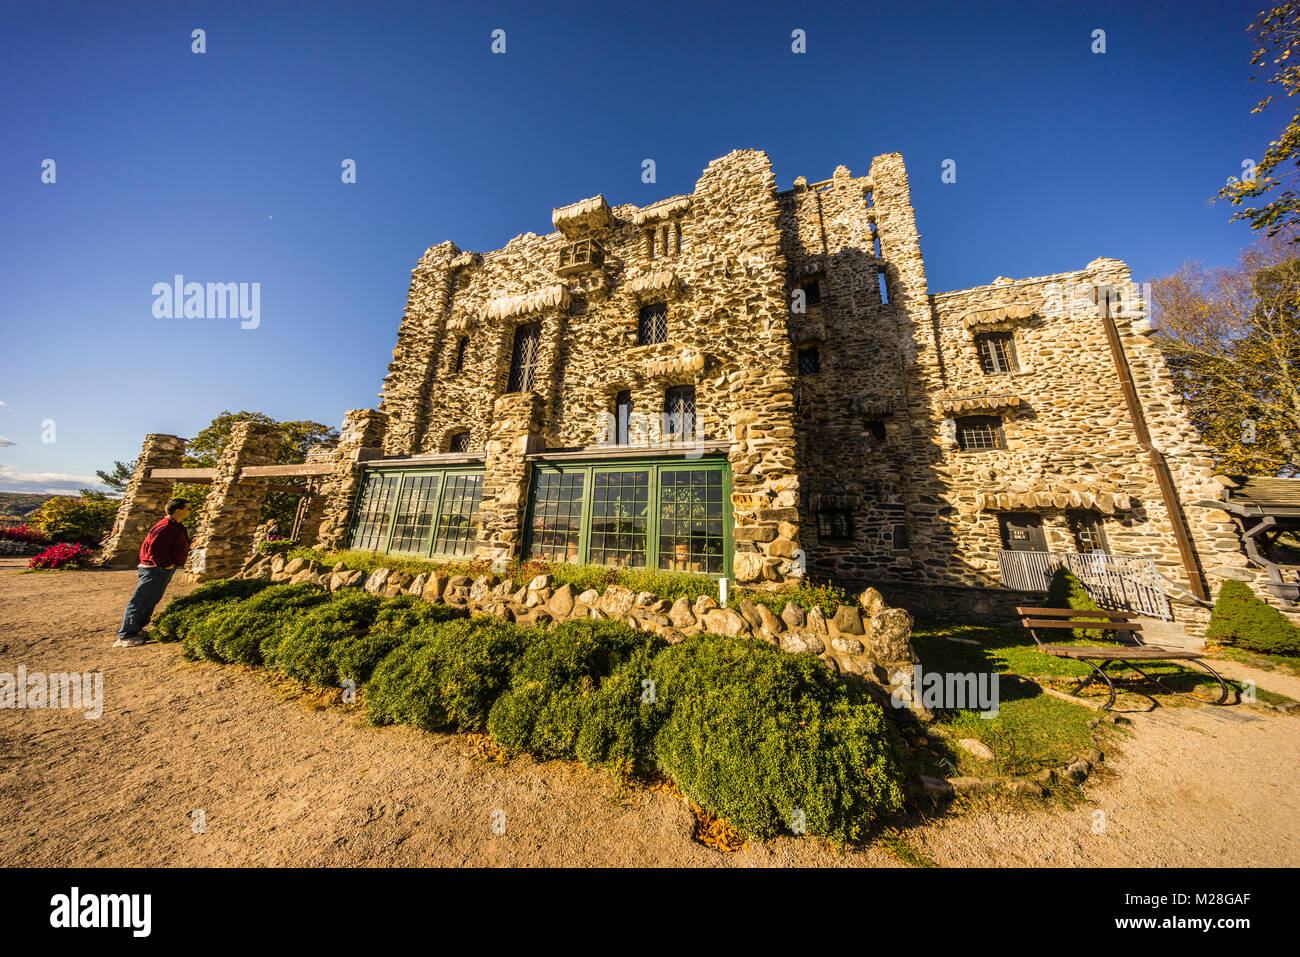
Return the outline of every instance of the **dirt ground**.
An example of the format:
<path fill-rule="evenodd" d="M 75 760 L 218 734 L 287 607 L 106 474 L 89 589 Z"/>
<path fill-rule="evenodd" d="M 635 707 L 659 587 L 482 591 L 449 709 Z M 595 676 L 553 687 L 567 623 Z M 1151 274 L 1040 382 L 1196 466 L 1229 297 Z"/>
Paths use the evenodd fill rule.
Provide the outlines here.
<path fill-rule="evenodd" d="M 525 757 L 501 766 L 473 755 L 465 737 L 365 726 L 355 712 L 285 700 L 254 670 L 183 661 L 178 645 L 110 648 L 136 574 L 131 571 L 20 574 L 22 559 L 0 559 L 0 672 L 103 672 L 104 710 L 97 721 L 65 709 L 0 710 L 0 837 L 9 865 L 456 866 L 903 866 L 880 844 L 839 854 L 808 840 L 785 838 L 723 854 L 692 840 L 694 818 L 681 800 L 662 790 L 619 790 L 605 774 L 560 762 L 538 764 Z M 1136 714 L 1121 753 L 1107 755 L 1105 775 L 1085 786 L 1088 802 L 1069 809 L 1043 805 L 954 813 L 903 832 L 908 845 L 942 866 L 1295 865 L 1299 864 L 1300 718 L 1229 708 L 1195 707 Z M 1233 677 L 1255 677 L 1261 687 L 1299 697 L 1284 678 L 1231 665 Z"/>

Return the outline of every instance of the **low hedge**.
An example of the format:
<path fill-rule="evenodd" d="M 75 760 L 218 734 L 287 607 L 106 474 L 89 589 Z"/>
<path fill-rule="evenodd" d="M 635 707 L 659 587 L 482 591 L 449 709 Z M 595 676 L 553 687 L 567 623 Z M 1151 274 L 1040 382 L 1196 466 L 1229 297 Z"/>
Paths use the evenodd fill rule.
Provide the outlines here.
<path fill-rule="evenodd" d="M 356 589 L 348 589 L 333 594 L 328 602 L 310 610 L 289 628 L 270 654 L 264 644 L 263 653 L 267 665 L 299 680 L 321 686 L 338 685 L 339 675 L 336 656 L 340 647 L 347 643 L 362 640 L 374 624 L 383 600 L 374 594 Z"/>
<path fill-rule="evenodd" d="M 763 839 L 791 829 L 842 842 L 862 837 L 876 820 L 901 808 L 902 753 L 881 709 L 861 687 L 840 681 L 815 655 L 788 655 L 757 641 L 700 633 L 675 646 L 614 620 L 586 620 L 526 628 L 486 616 L 465 618 L 461 610 L 405 596 L 384 600 L 360 590 L 327 593 L 316 585 L 274 586 L 246 598 L 239 594 L 252 583 L 241 581 L 176 600 L 166 609 L 192 655 L 264 664 L 299 679 L 328 687 L 347 677 L 365 684 L 366 718 L 375 725 L 402 723 L 430 731 L 489 731 L 504 753 L 577 760 L 623 774 L 660 769 L 699 805 L 726 818 L 747 837 Z"/>
<path fill-rule="evenodd" d="M 508 686 L 514 668 L 535 632 L 487 616 L 470 619 L 423 626 L 412 632 L 408 641 L 396 649 L 377 666 L 366 689 L 367 720 L 376 725 L 402 723 L 430 731 L 457 730 L 471 732 L 485 729 L 490 708 Z"/>
<path fill-rule="evenodd" d="M 1206 634 L 1207 640 L 1223 645 L 1234 646 L 1261 653 L 1284 656 L 1300 656 L 1300 628 L 1290 622 L 1281 612 L 1258 597 L 1246 582 L 1228 580 L 1222 586 L 1213 608 Z"/>
<path fill-rule="evenodd" d="M 495 702 L 488 717 L 488 729 L 506 754 L 530 753 L 540 758 L 579 758 L 590 764 L 632 766 L 648 756 L 653 722 L 640 712 L 641 679 L 649 676 L 649 659 L 668 645 L 661 638 L 641 632 L 621 621 L 569 621 L 543 631 L 527 649 L 512 674 L 509 689 Z M 631 670 L 619 669 L 632 662 Z"/>
<path fill-rule="evenodd" d="M 842 842 L 862 837 L 872 820 L 901 809 L 901 748 L 881 708 L 859 687 L 843 683 L 816 656 L 786 654 L 764 644 L 702 633 L 657 655 L 651 674 L 668 714 L 654 745 L 657 763 L 694 802 L 723 816 L 745 835 L 766 839 L 792 828 L 799 811 L 807 832 Z"/>
<path fill-rule="evenodd" d="M 188 594 L 172 599 L 153 623 L 152 633 L 158 641 L 177 641 L 184 638 L 192 626 L 212 612 L 232 601 L 249 598 L 272 584 L 269 580 L 228 578 L 216 580 L 200 585 Z"/>

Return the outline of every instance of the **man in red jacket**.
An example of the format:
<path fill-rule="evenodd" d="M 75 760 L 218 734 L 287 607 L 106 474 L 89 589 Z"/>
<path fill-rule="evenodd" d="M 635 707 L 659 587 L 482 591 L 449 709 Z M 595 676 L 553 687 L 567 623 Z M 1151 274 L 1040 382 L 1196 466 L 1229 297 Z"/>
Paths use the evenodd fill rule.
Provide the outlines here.
<path fill-rule="evenodd" d="M 188 558 L 190 540 L 182 522 L 190 513 L 189 503 L 183 499 L 171 499 L 166 506 L 167 516 L 155 524 L 145 538 L 139 553 L 138 584 L 126 610 L 114 647 L 135 647 L 145 644 L 146 638 L 140 631 L 149 621 L 176 569 L 183 566 Z"/>

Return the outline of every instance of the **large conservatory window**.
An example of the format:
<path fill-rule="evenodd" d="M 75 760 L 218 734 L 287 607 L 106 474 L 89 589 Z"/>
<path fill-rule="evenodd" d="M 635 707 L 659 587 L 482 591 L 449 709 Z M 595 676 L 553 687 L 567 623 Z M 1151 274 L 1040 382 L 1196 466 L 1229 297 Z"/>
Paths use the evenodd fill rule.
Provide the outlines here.
<path fill-rule="evenodd" d="M 619 465 L 599 461 L 535 466 L 530 494 L 525 555 L 572 563 L 625 567 L 645 567 L 724 576 L 730 572 L 731 522 L 729 470 L 726 463 L 660 459 Z"/>
<path fill-rule="evenodd" d="M 722 574 L 724 566 L 723 542 L 723 476 L 721 470 L 684 469 L 680 470 L 662 469 L 659 478 L 659 568 L 666 569 Z"/>
<path fill-rule="evenodd" d="M 473 552 L 476 544 L 476 516 L 482 493 L 482 474 L 469 475 L 452 475 L 447 477 L 441 510 L 438 516 L 435 541 L 433 550 L 435 554 L 460 556 Z"/>
<path fill-rule="evenodd" d="M 436 502 L 440 475 L 435 474 L 408 476 L 399 497 L 389 552 L 424 552 L 433 516 L 433 507 Z"/>
<path fill-rule="evenodd" d="M 351 546 L 356 549 L 371 550 L 384 548 L 387 542 L 392 502 L 400 481 L 400 475 L 371 475 L 365 486 L 357 507 L 355 524 Z"/>
<path fill-rule="evenodd" d="M 585 474 L 541 472 L 536 475 L 533 493 L 533 506 L 530 527 L 529 556 L 573 563 L 578 561 L 582 530 L 581 523 Z"/>
<path fill-rule="evenodd" d="M 412 555 L 459 556 L 474 553 L 477 535 L 477 514 L 482 492 L 482 472 L 462 470 L 433 469 L 403 472 L 374 470 L 368 474 L 356 508 L 350 546 L 355 549 Z"/>
<path fill-rule="evenodd" d="M 648 471 L 596 472 L 593 476 L 593 486 L 590 555 L 590 563 L 623 567 L 642 567 L 646 565 L 646 542 L 649 493 Z"/>

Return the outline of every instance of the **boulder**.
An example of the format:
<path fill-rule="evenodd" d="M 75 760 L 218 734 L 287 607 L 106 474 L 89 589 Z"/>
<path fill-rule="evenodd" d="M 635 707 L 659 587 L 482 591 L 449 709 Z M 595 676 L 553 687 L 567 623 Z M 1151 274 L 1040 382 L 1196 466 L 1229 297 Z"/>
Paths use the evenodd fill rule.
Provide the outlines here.
<path fill-rule="evenodd" d="M 423 589 L 421 597 L 427 600 L 432 601 L 440 600 L 445 592 L 449 581 L 449 577 L 439 572 L 433 572 L 427 579 Z"/>
<path fill-rule="evenodd" d="M 598 592 L 594 589 L 587 589 L 577 596 L 576 601 L 584 605 L 591 606 L 595 606 L 599 600 L 600 596 Z"/>
<path fill-rule="evenodd" d="M 316 575 L 309 569 L 303 568 L 290 576 L 287 582 L 291 585 L 295 585 L 314 581 Z"/>
<path fill-rule="evenodd" d="M 778 617 L 765 605 L 759 604 L 756 609 L 760 619 L 760 627 L 766 632 L 774 636 L 781 634 L 785 629 L 785 624 L 782 619 Z"/>
<path fill-rule="evenodd" d="M 677 629 L 686 629 L 696 625 L 696 617 L 692 610 L 691 602 L 688 598 L 682 597 L 674 602 L 668 614 L 669 619 Z"/>
<path fill-rule="evenodd" d="M 879 591 L 872 587 L 868 587 L 858 595 L 858 603 L 868 616 L 874 616 L 887 607 Z"/>
<path fill-rule="evenodd" d="M 405 593 L 418 597 L 422 596 L 423 589 L 428 579 L 428 573 L 422 573 L 417 575 L 407 588 Z"/>
<path fill-rule="evenodd" d="M 296 575 L 300 572 L 309 568 L 310 563 L 307 559 L 301 558 L 295 558 L 284 565 L 283 569 L 284 573 L 292 577 Z"/>
<path fill-rule="evenodd" d="M 824 614 L 820 608 L 815 606 L 807 611 L 807 621 L 806 626 L 808 630 L 820 635 L 828 635 L 829 633 L 826 620 Z"/>
<path fill-rule="evenodd" d="M 668 627 L 660 630 L 658 635 L 670 644 L 676 644 L 686 639 L 686 635 L 678 629 L 672 627 Z"/>
<path fill-rule="evenodd" d="M 600 597 L 596 607 L 609 617 L 619 619 L 626 618 L 636 602 L 636 593 L 621 585 L 611 584 Z"/>
<path fill-rule="evenodd" d="M 527 587 L 529 591 L 538 591 L 551 587 L 553 582 L 552 576 L 548 574 L 540 574 L 530 581 Z"/>
<path fill-rule="evenodd" d="M 831 647 L 837 652 L 842 654 L 855 656 L 864 654 L 865 648 L 862 642 L 855 638 L 848 637 L 836 636 L 831 639 Z M 860 670 L 853 673 L 862 673 Z"/>
<path fill-rule="evenodd" d="M 957 742 L 960 747 L 968 753 L 983 761 L 992 761 L 996 758 L 994 752 L 986 745 L 977 739 L 969 738 L 963 738 Z"/>
<path fill-rule="evenodd" d="M 277 554 L 271 559 L 271 569 L 273 573 L 282 573 L 284 570 L 287 563 L 283 555 Z"/>
<path fill-rule="evenodd" d="M 717 601 L 708 595 L 701 595 L 696 600 L 693 606 L 693 610 L 697 619 L 701 619 L 708 611 L 719 607 Z"/>
<path fill-rule="evenodd" d="M 366 591 L 376 594 L 380 594 L 386 585 L 391 572 L 390 568 L 378 568 L 368 576 L 363 586 Z"/>
<path fill-rule="evenodd" d="M 473 585 L 473 579 L 465 575 L 454 575 L 449 580 L 449 584 L 458 587 L 467 587 Z"/>
<path fill-rule="evenodd" d="M 705 629 L 713 633 L 725 635 L 729 637 L 736 637 L 749 631 L 749 625 L 741 615 L 733 609 L 725 609 L 715 608 L 707 611 L 703 619 Z"/>
<path fill-rule="evenodd" d="M 736 609 L 748 623 L 753 628 L 762 628 L 762 619 L 755 605 L 750 599 L 742 597 L 736 605 Z"/>
<path fill-rule="evenodd" d="M 635 604 L 637 608 L 648 608 L 655 604 L 658 600 L 658 596 L 652 592 L 646 591 L 642 591 L 636 595 Z"/>
<path fill-rule="evenodd" d="M 850 636 L 860 636 L 864 634 L 864 629 L 859 608 L 851 605 L 841 605 L 837 607 L 833 622 L 835 629 L 843 635 Z"/>
<path fill-rule="evenodd" d="M 802 629 L 806 622 L 806 613 L 804 609 L 792 601 L 788 601 L 785 606 L 781 614 L 781 618 L 788 628 L 793 629 Z"/>
<path fill-rule="evenodd" d="M 556 619 L 568 618 L 573 612 L 576 601 L 573 586 L 565 583 L 555 590 L 547 602 L 547 608 Z"/>
<path fill-rule="evenodd" d="M 916 661 L 910 640 L 913 621 L 912 617 L 905 609 L 889 608 L 871 618 L 871 625 L 869 639 L 871 654 L 879 663 L 886 664 Z"/>

